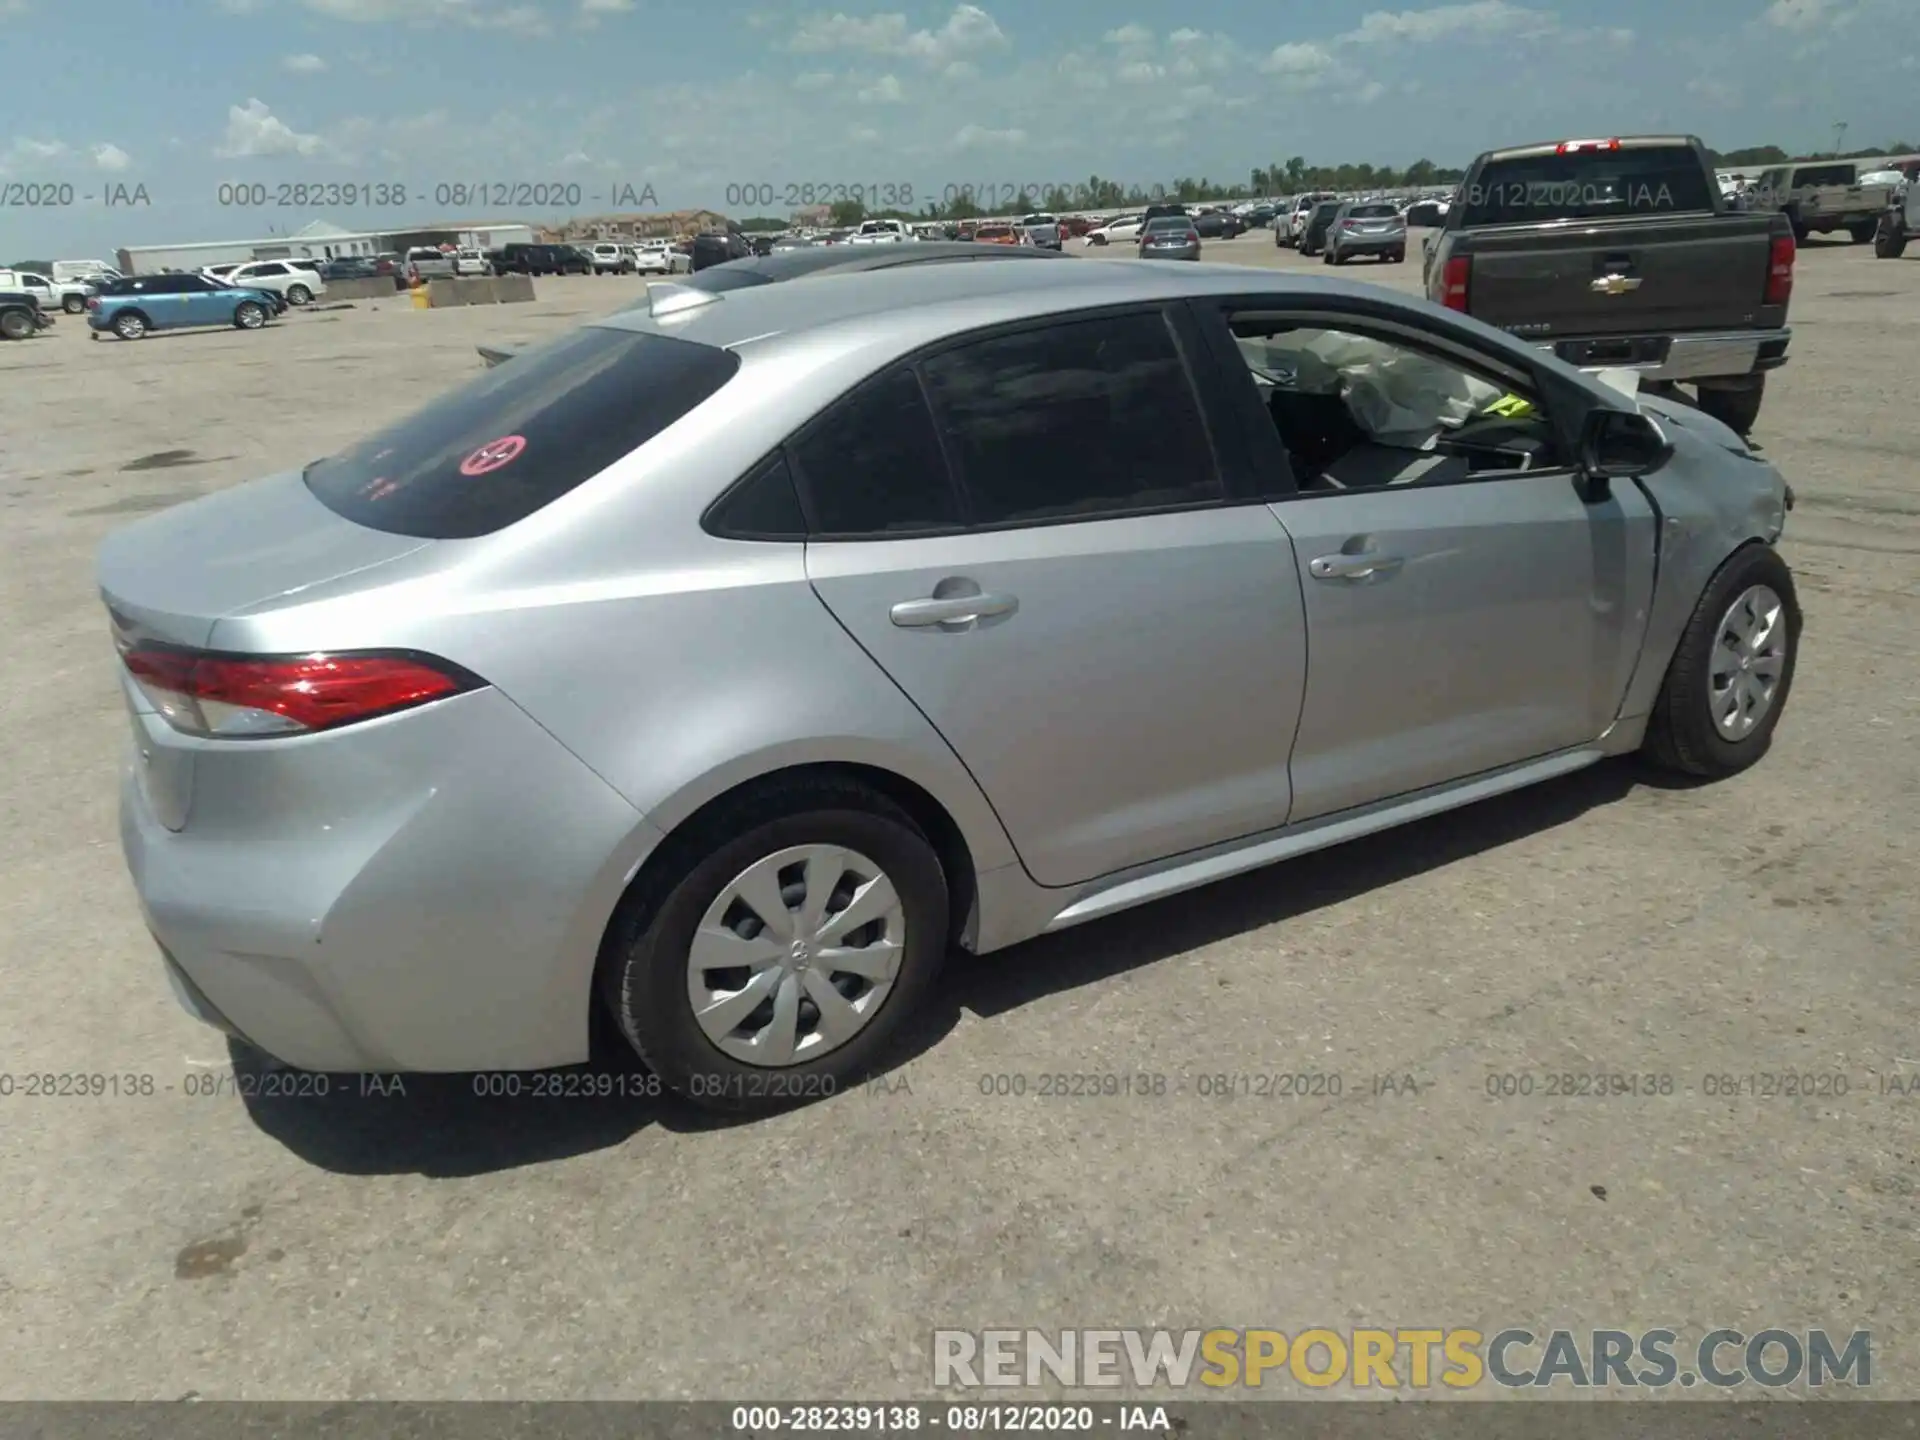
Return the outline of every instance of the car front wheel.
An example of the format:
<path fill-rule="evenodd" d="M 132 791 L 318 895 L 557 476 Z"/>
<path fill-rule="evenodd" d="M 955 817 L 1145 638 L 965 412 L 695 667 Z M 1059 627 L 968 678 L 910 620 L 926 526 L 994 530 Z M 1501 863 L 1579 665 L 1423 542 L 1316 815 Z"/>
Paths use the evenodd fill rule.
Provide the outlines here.
<path fill-rule="evenodd" d="M 761 1114 L 848 1088 L 872 1070 L 929 990 L 948 943 L 948 885 L 935 851 L 911 817 L 883 797 L 850 781 L 812 780 L 773 787 L 725 806 L 676 846 L 676 856 L 635 887 L 608 937 L 600 977 L 601 995 L 624 1036 L 664 1085 L 706 1109 Z"/>
<path fill-rule="evenodd" d="M 265 325 L 267 317 L 264 308 L 257 303 L 250 301 L 243 301 L 236 308 L 233 319 L 236 327 L 249 330 L 256 330 Z"/>
<path fill-rule="evenodd" d="M 301 284 L 296 284 L 289 287 L 285 296 L 291 305 L 304 305 L 310 302 L 313 297 L 310 288 Z"/>
<path fill-rule="evenodd" d="M 1707 585 L 1680 640 L 1650 719 L 1644 747 L 1648 757 L 1665 768 L 1700 777 L 1719 778 L 1733 775 L 1758 762 L 1766 753 L 1791 689 L 1802 619 L 1790 569 L 1772 546 L 1755 542 L 1736 552 Z"/>

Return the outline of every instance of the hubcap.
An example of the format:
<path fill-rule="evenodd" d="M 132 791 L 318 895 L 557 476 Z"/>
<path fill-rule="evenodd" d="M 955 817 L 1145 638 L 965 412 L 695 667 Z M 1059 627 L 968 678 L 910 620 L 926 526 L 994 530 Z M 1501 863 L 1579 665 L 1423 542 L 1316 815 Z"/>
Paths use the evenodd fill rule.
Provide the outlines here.
<path fill-rule="evenodd" d="M 829 844 L 785 848 L 751 865 L 724 888 L 701 920 L 690 949 L 687 968 L 688 997 L 703 1033 L 723 1053 L 746 1064 L 774 1068 L 803 1064 L 844 1045 L 868 1025 L 893 988 L 906 941 L 904 909 L 893 884 L 879 867 L 860 853 Z"/>
<path fill-rule="evenodd" d="M 1725 613 L 1717 630 L 1710 663 L 1710 701 L 1715 727 L 1723 738 L 1733 741 L 1744 739 L 1762 722 L 1775 703 L 1787 656 L 1788 635 L 1782 600 L 1771 587 L 1756 584 L 1742 593 Z"/>

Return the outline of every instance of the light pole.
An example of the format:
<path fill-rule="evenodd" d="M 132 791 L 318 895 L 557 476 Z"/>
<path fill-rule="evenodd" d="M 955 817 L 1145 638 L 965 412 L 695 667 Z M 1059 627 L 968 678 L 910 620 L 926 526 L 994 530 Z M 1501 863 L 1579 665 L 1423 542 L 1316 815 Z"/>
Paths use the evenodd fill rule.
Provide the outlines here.
<path fill-rule="evenodd" d="M 1844 121 L 1834 122 L 1834 138 L 1833 153 L 1836 158 L 1843 154 L 1844 137 L 1848 127 L 1848 123 Z"/>

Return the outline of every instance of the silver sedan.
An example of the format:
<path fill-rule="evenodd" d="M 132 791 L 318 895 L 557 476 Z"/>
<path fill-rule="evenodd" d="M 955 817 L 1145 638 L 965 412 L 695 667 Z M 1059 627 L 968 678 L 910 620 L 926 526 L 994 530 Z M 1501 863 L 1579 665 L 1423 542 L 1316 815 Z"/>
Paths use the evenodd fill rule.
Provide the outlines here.
<path fill-rule="evenodd" d="M 1374 288 L 1228 266 L 940 265 L 711 294 L 662 285 L 652 306 L 606 317 L 515 359 L 341 453 L 149 516 L 108 538 L 98 561 L 131 732 L 121 798 L 123 849 L 167 979 L 188 1010 L 294 1068 L 337 1071 L 533 1069 L 585 1061 L 598 1008 L 667 1085 L 703 1104 L 751 1111 L 829 1093 L 882 1065 L 951 951 L 980 953 L 1636 751 L 1691 776 L 1731 777 L 1765 755 L 1791 688 L 1801 616 L 1778 541 L 1792 497 L 1775 468 L 1702 413 L 1611 388 L 1482 323 Z"/>

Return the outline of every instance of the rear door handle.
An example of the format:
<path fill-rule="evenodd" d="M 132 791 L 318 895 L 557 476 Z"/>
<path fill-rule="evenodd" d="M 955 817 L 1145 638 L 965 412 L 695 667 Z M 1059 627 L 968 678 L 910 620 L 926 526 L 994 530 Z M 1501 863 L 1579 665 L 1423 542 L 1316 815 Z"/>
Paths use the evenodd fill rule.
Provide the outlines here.
<path fill-rule="evenodd" d="M 988 593 L 970 595 L 919 599 L 896 603 L 891 607 L 890 618 L 894 625 L 907 628 L 916 628 L 973 621 L 1012 613 L 1017 607 L 1017 597 Z"/>
<path fill-rule="evenodd" d="M 1315 558 L 1309 563 L 1309 572 L 1315 578 L 1324 580 L 1361 579 L 1390 572 L 1403 564 L 1402 557 L 1385 555 L 1374 551 L 1354 554 L 1343 553 Z"/>

